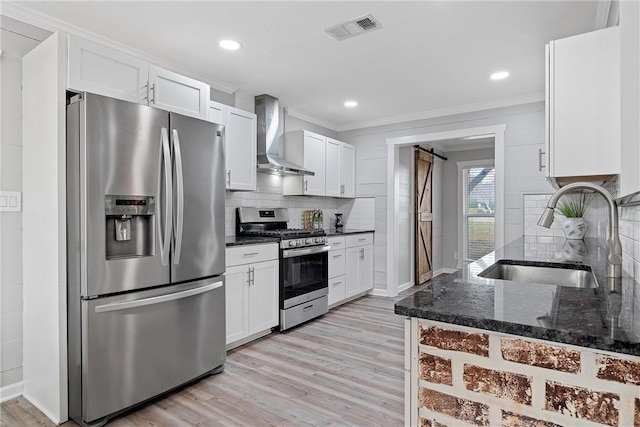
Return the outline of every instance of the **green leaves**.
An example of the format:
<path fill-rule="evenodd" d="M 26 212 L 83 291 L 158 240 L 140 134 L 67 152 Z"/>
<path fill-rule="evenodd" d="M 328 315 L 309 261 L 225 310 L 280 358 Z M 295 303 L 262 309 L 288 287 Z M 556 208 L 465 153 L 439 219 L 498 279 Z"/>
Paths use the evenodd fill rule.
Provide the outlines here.
<path fill-rule="evenodd" d="M 582 218 L 591 200 L 592 195 L 583 194 L 578 195 L 574 194 L 569 194 L 562 196 L 557 206 L 556 211 L 567 218 Z"/>

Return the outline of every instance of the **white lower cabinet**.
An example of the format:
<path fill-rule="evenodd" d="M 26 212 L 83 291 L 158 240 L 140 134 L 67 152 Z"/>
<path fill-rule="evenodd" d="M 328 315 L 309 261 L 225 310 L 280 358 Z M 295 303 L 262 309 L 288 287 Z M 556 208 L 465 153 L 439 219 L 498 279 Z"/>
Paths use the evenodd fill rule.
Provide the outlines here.
<path fill-rule="evenodd" d="M 278 251 L 276 243 L 267 245 L 251 245 L 227 248 L 226 287 L 226 342 L 228 346 L 252 336 L 269 330 L 273 327 L 278 325 L 278 294 L 279 272 Z M 257 262 L 245 263 L 238 263 L 242 260 L 253 259 Z M 272 258 L 271 260 L 261 261 L 266 258 Z"/>
<path fill-rule="evenodd" d="M 332 249 L 329 253 L 329 305 L 335 305 L 357 295 L 365 293 L 373 288 L 373 274 L 374 270 L 373 259 L 373 233 L 363 233 L 338 237 L 332 237 L 328 239 Z"/>
<path fill-rule="evenodd" d="M 345 258 L 345 237 L 329 237 L 328 240 L 331 249 L 328 255 L 328 275 L 329 279 L 328 300 L 328 304 L 332 305 L 342 301 L 346 298 Z"/>

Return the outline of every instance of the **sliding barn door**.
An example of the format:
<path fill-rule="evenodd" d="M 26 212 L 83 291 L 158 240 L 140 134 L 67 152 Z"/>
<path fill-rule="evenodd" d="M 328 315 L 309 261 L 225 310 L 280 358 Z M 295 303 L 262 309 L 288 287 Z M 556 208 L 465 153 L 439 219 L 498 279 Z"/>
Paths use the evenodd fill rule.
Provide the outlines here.
<path fill-rule="evenodd" d="M 432 155 L 420 150 L 416 150 L 415 155 L 415 196 L 414 205 L 416 210 L 415 215 L 416 228 L 415 237 L 415 281 L 416 285 L 420 284 L 430 279 L 433 273 L 432 264 L 432 222 L 433 218 L 432 209 L 432 183 L 433 167 L 434 163 Z"/>

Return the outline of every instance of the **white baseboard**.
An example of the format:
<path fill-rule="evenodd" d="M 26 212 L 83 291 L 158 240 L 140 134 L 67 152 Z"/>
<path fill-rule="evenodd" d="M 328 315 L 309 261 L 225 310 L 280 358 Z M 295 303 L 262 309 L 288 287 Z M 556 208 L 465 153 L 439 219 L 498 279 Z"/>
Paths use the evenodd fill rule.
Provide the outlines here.
<path fill-rule="evenodd" d="M 376 296 L 385 297 L 389 297 L 389 293 L 388 290 L 384 289 L 374 289 L 369 292 L 369 295 Z"/>
<path fill-rule="evenodd" d="M 399 293 L 410 288 L 414 286 L 414 282 L 412 281 L 410 281 L 403 284 L 398 287 L 398 293 Z"/>
<path fill-rule="evenodd" d="M 23 394 L 23 381 L 17 383 L 11 384 L 0 388 L 0 402 L 4 402 L 10 400 L 19 396 Z"/>
<path fill-rule="evenodd" d="M 435 277 L 442 274 L 448 274 L 457 272 L 458 270 L 454 268 L 442 268 L 435 271 L 434 272 L 433 277 Z"/>
<path fill-rule="evenodd" d="M 41 412 L 54 423 L 59 426 L 62 422 L 59 418 L 52 415 L 49 410 L 48 410 L 37 400 L 29 396 L 29 394 L 23 391 L 22 396 L 26 399 Z M 65 422 L 68 420 L 64 420 Z"/>

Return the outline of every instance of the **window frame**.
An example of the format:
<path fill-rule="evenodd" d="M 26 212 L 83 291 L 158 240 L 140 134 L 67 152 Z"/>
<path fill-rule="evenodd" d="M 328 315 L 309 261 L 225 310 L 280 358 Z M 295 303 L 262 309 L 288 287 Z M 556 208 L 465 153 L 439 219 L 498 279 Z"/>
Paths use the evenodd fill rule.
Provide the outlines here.
<path fill-rule="evenodd" d="M 468 258 L 467 253 L 468 218 L 473 217 L 489 217 L 494 218 L 494 225 L 495 223 L 496 211 L 498 207 L 496 206 L 492 214 L 467 214 L 467 205 L 466 170 L 473 168 L 493 167 L 495 172 L 495 159 L 484 159 L 482 160 L 477 160 L 457 162 L 458 170 L 458 247 L 457 255 L 458 268 L 462 268 L 464 263 L 475 261 Z M 494 247 L 496 242 L 494 237 Z"/>

